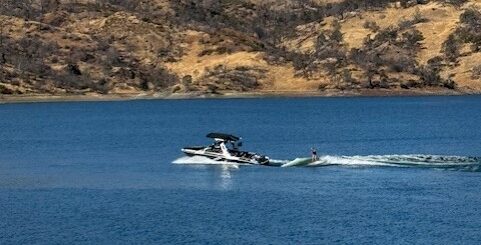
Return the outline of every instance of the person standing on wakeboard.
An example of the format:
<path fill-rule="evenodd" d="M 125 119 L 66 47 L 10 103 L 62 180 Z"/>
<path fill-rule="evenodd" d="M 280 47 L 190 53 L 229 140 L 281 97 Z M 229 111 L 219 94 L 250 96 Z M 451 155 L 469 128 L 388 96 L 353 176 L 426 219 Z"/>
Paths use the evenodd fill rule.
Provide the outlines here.
<path fill-rule="evenodd" d="M 312 162 L 314 162 L 318 160 L 317 152 L 315 148 L 313 147 L 311 147 L 311 158 Z"/>

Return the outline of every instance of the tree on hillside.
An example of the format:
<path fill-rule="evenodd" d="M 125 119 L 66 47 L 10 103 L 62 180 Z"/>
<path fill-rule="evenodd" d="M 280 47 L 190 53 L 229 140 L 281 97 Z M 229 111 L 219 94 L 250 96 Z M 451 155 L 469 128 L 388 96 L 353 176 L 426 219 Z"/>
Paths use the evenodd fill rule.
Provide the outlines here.
<path fill-rule="evenodd" d="M 37 0 L 40 2 L 38 3 L 40 6 L 40 11 L 42 15 L 56 9 L 60 5 L 59 0 Z"/>
<path fill-rule="evenodd" d="M 421 46 L 420 42 L 425 39 L 424 38 L 423 33 L 416 29 L 412 29 L 403 33 L 401 36 L 402 37 L 399 44 L 405 49 L 413 51 L 413 53 L 417 51 L 420 47 Z"/>
<path fill-rule="evenodd" d="M 459 49 L 460 49 L 458 41 L 455 36 L 456 35 L 450 34 L 447 39 L 443 44 L 442 51 L 447 60 L 451 62 L 456 62 L 456 61 L 460 54 Z"/>
<path fill-rule="evenodd" d="M 341 43 L 344 41 L 343 38 L 343 34 L 341 31 L 341 26 L 340 22 L 336 19 L 335 19 L 332 24 L 333 29 L 332 30 L 332 34 L 331 32 L 330 38 L 331 40 L 337 42 L 337 43 Z"/>
<path fill-rule="evenodd" d="M 481 77 L 481 64 L 477 65 L 472 68 L 472 76 L 470 76 L 474 79 L 480 79 Z"/>
<path fill-rule="evenodd" d="M 5 30 L 6 23 L 3 21 L 4 20 L 0 21 L 0 64 L 6 63 L 6 56 L 5 52 L 6 52 L 4 44 L 4 40 L 6 35 Z M 0 15 L 2 15 L 6 13 L 10 7 L 10 2 L 6 1 L 5 3 L 0 4 Z"/>
<path fill-rule="evenodd" d="M 447 4 L 453 5 L 454 7 L 459 9 L 460 8 L 466 3 L 470 0 L 443 0 L 441 1 Z"/>
<path fill-rule="evenodd" d="M 467 9 L 461 14 L 460 19 L 461 23 L 465 24 L 474 28 L 478 28 L 481 27 L 481 11 L 473 7 L 474 8 L 469 8 Z"/>
<path fill-rule="evenodd" d="M 5 23 L 2 21 L 0 21 L 0 49 L 4 48 L 3 47 L 4 32 L 5 28 Z M 2 53 L 2 50 L 0 50 L 0 53 Z"/>
<path fill-rule="evenodd" d="M 481 11 L 473 7 L 465 10 L 460 16 L 460 20 L 461 24 L 456 31 L 456 33 L 461 41 L 467 43 L 472 43 L 472 50 L 475 52 L 479 52 L 481 49 L 481 32 L 480 34 L 481 26 Z"/>

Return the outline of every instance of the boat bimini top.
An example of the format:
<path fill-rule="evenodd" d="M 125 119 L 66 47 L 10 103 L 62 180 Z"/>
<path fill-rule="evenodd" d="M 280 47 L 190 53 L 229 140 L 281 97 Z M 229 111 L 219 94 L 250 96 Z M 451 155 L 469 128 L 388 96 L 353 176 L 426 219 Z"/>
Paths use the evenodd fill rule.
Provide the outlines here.
<path fill-rule="evenodd" d="M 241 140 L 241 138 L 233 135 L 220 133 L 210 133 L 205 137 L 210 138 L 217 140 L 221 140 L 235 142 Z"/>

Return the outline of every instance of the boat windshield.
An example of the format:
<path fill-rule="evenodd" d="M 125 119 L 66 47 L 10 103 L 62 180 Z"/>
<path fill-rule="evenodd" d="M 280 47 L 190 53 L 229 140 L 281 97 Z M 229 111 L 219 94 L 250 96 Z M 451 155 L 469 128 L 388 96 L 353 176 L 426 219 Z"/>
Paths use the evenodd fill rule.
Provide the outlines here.
<path fill-rule="evenodd" d="M 220 145 L 221 142 L 215 142 L 215 143 L 209 146 L 209 150 L 213 152 L 220 152 L 222 151 Z"/>
<path fill-rule="evenodd" d="M 227 147 L 229 151 L 236 152 L 240 151 L 240 147 L 242 146 L 242 142 L 238 141 L 232 141 L 227 144 L 226 143 L 226 147 Z"/>

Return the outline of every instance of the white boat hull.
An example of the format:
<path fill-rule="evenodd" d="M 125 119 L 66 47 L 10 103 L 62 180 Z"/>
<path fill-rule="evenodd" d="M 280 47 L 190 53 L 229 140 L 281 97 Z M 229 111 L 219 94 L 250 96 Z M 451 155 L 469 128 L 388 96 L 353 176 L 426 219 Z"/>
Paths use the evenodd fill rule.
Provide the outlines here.
<path fill-rule="evenodd" d="M 240 157 L 236 156 L 228 155 L 221 153 L 211 152 L 204 149 L 198 150 L 191 149 L 187 148 L 182 149 L 182 150 L 186 155 L 191 156 L 201 156 L 206 157 L 212 159 L 216 161 L 222 161 L 240 163 L 246 164 L 263 165 L 268 165 L 269 161 L 269 158 L 252 153 L 246 153 L 249 155 L 255 157 Z"/>

